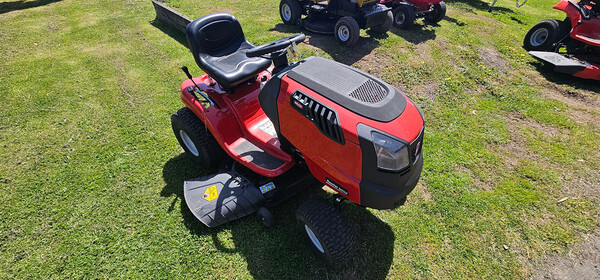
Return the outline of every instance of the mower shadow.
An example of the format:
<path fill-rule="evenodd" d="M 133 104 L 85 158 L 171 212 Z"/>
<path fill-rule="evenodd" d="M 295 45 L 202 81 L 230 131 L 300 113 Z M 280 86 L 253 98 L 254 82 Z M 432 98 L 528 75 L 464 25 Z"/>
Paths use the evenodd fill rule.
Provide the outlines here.
<path fill-rule="evenodd" d="M 557 72 L 554 71 L 552 66 L 537 61 L 532 63 L 538 72 L 548 81 L 557 84 L 562 85 L 566 85 L 574 88 L 579 89 L 590 91 L 596 93 L 600 93 L 600 84 L 597 80 L 592 80 L 584 79 L 572 76 L 571 75 Z"/>
<path fill-rule="evenodd" d="M 387 38 L 388 34 L 378 34 L 367 30 L 368 37 L 361 36 L 357 42 L 353 45 L 348 47 L 342 46 L 336 41 L 333 35 L 325 35 L 312 32 L 293 26 L 291 26 L 280 23 L 275 25 L 276 26 L 268 31 L 277 31 L 282 33 L 295 34 L 303 32 L 307 35 L 307 40 L 303 43 L 318 49 L 320 49 L 328 54 L 336 61 L 347 65 L 351 65 L 363 58 L 365 56 L 369 54 L 380 45 L 379 40 Z"/>
<path fill-rule="evenodd" d="M 150 21 L 150 24 L 158 29 L 187 48 L 189 48 L 186 35 L 177 29 L 170 25 L 166 23 L 165 23 L 157 18 L 153 19 L 155 20 Z"/>
<path fill-rule="evenodd" d="M 420 25 L 419 23 L 415 23 L 413 27 L 407 30 L 400 29 L 395 27 L 393 27 L 389 30 L 398 36 L 403 38 L 407 41 L 413 44 L 419 44 L 436 38 L 435 29 L 424 29 L 425 25 Z"/>
<path fill-rule="evenodd" d="M 164 197 L 174 197 L 167 211 L 173 211 L 179 201 L 184 224 L 191 234 L 199 236 L 210 236 L 218 253 L 231 254 L 239 254 L 245 258 L 248 270 L 252 277 L 258 279 L 385 279 L 388 273 L 393 260 L 394 234 L 390 226 L 383 222 L 366 209 L 346 201 L 340 209 L 357 236 L 357 256 L 350 266 L 341 271 L 326 267 L 315 257 L 296 222 L 295 211 L 304 198 L 312 196 L 323 196 L 324 192 L 316 189 L 312 189 L 271 209 L 276 219 L 276 224 L 270 228 L 264 228 L 256 217 L 252 215 L 215 228 L 208 228 L 195 218 L 187 206 L 183 194 L 183 181 L 205 175 L 186 154 L 182 153 L 166 162 L 163 168 L 163 178 L 166 184 L 160 194 Z M 225 245 L 231 241 L 223 242 L 218 234 L 223 231 L 228 231 L 235 246 Z"/>
<path fill-rule="evenodd" d="M 0 5 L 0 14 L 11 12 L 13 11 L 26 9 L 47 5 L 56 2 L 63 1 L 61 0 L 38 0 L 34 1 L 23 1 L 1 2 Z"/>
<path fill-rule="evenodd" d="M 486 11 L 488 11 L 493 2 L 493 0 L 482 1 L 480 0 L 456 0 L 451 2 L 456 2 L 463 3 L 471 7 L 471 8 Z M 510 8 L 499 6 L 499 3 L 496 3 L 496 6 L 494 7 L 492 12 L 509 13 L 514 13 L 514 11 Z"/>

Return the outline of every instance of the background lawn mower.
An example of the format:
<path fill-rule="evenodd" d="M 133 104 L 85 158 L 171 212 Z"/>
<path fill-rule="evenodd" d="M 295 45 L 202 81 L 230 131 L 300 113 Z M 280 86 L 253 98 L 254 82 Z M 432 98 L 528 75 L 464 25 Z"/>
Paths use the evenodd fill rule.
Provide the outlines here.
<path fill-rule="evenodd" d="M 181 84 L 181 99 L 186 106 L 171 116 L 172 126 L 175 136 L 187 154 L 203 168 L 220 167 L 219 173 L 184 182 L 184 199 L 194 216 L 207 226 L 214 227 L 256 212 L 266 226 L 273 224 L 273 216 L 268 208 L 296 194 L 305 187 L 325 184 L 337 192 L 334 201 L 338 206 L 345 198 L 364 207 L 390 209 L 402 205 L 419 180 L 423 165 L 422 148 L 424 122 L 421 112 L 406 95 L 376 77 L 328 59 L 313 57 L 289 64 L 287 50 L 306 39 L 303 33 L 256 47 L 248 42 L 237 19 L 230 14 L 216 13 L 199 18 L 187 26 L 186 33 L 195 61 L 207 74 L 193 79 L 186 66 L 181 68 L 189 78 Z M 334 266 L 342 266 L 353 257 L 354 237 L 336 207 L 324 199 L 310 199 L 299 206 L 296 216 L 300 230 L 304 233 L 316 254 Z M 224 164 L 226 154 L 234 160 Z"/>
<path fill-rule="evenodd" d="M 446 6 L 444 1 L 438 0 L 381 0 L 380 3 L 385 5 L 388 7 L 393 8 L 393 25 L 402 29 L 408 29 L 412 27 L 416 18 L 423 17 L 428 22 L 434 24 L 440 21 L 445 17 L 446 11 Z"/>
<path fill-rule="evenodd" d="M 281 0 L 279 8 L 281 18 L 284 23 L 290 25 L 295 25 L 300 24 L 306 29 L 313 32 L 323 34 L 334 34 L 338 42 L 344 45 L 352 45 L 358 41 L 360 34 L 360 29 L 369 29 L 377 33 L 386 33 L 392 26 L 392 18 L 391 9 L 383 5 L 377 4 L 378 0 L 329 0 L 325 1 L 313 0 Z M 307 16 L 302 20 L 303 14 Z"/>
<path fill-rule="evenodd" d="M 567 0 L 562 0 L 552 8 L 565 12 L 568 16 L 563 22 L 552 19 L 542 21 L 533 26 L 525 36 L 523 46 L 534 57 L 553 66 L 555 71 L 572 75 L 580 78 L 600 80 L 600 4 L 595 1 L 585 0 L 578 2 Z"/>

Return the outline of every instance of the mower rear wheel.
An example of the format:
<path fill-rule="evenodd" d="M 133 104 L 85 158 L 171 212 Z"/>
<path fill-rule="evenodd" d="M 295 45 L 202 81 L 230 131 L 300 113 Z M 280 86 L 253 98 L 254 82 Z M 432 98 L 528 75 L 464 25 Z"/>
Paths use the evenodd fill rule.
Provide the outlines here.
<path fill-rule="evenodd" d="M 290 25 L 294 25 L 298 24 L 302 15 L 302 10 L 298 0 L 281 0 L 279 7 L 280 16 L 284 24 Z"/>
<path fill-rule="evenodd" d="M 345 16 L 338 20 L 335 26 L 334 32 L 336 39 L 340 44 L 348 46 L 352 45 L 357 42 L 360 36 L 360 28 L 357 22 L 353 17 Z"/>
<path fill-rule="evenodd" d="M 201 167 L 205 169 L 217 167 L 221 161 L 225 153 L 207 129 L 203 122 L 188 108 L 184 107 L 179 110 L 171 116 L 171 123 L 174 134 L 184 151 L 198 163 Z"/>
<path fill-rule="evenodd" d="M 401 29 L 408 29 L 412 27 L 416 18 L 416 13 L 414 9 L 410 6 L 405 4 L 402 4 L 393 9 L 393 15 L 394 19 L 393 24 L 394 26 Z"/>
<path fill-rule="evenodd" d="M 388 11 L 386 15 L 386 18 L 384 22 L 378 25 L 374 26 L 373 26 L 369 29 L 377 33 L 383 34 L 389 31 L 393 24 L 393 15 L 391 11 Z"/>
<path fill-rule="evenodd" d="M 354 256 L 355 246 L 355 241 L 354 236 L 338 210 L 330 203 L 322 199 L 312 199 L 301 204 L 297 211 L 296 216 L 300 230 L 302 231 L 310 243 L 311 247 L 318 257 L 324 260 L 330 265 L 336 268 L 342 267 L 348 264 Z"/>
<path fill-rule="evenodd" d="M 548 51 L 552 50 L 554 46 L 561 38 L 559 38 L 560 30 L 560 24 L 557 20 L 552 19 L 548 20 L 544 20 L 538 23 L 531 28 L 527 33 L 524 39 L 523 46 L 527 51 Z"/>
<path fill-rule="evenodd" d="M 268 228 L 274 225 L 275 223 L 275 218 L 271 211 L 265 207 L 260 207 L 257 211 L 257 215 L 263 225 L 264 226 Z"/>
<path fill-rule="evenodd" d="M 437 23 L 442 20 L 445 16 L 446 12 L 446 6 L 445 2 L 441 2 L 433 5 L 433 10 L 427 13 L 426 12 L 424 19 L 428 22 L 433 24 Z"/>

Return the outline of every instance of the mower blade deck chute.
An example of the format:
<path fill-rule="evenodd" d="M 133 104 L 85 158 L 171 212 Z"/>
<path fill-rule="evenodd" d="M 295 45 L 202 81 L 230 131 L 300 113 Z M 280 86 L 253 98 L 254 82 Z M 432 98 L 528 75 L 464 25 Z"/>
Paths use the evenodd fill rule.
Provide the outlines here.
<path fill-rule="evenodd" d="M 230 221 L 232 221 L 256 212 L 264 203 L 264 198 L 260 190 L 255 187 L 253 183 L 234 171 L 210 175 L 184 182 L 184 195 L 187 206 L 194 215 L 199 220 L 208 227 L 215 227 Z"/>
<path fill-rule="evenodd" d="M 583 70 L 587 67 L 585 62 L 553 52 L 535 51 L 531 51 L 528 53 L 537 59 L 550 64 L 554 66 L 554 71 L 562 73 L 570 74 L 574 74 Z"/>

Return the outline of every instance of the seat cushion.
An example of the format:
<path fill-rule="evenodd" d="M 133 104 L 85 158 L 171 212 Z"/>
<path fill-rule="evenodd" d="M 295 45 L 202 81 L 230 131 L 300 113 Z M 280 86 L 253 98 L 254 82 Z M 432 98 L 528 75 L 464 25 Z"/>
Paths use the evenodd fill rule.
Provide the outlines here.
<path fill-rule="evenodd" d="M 241 26 L 235 17 L 226 13 L 216 13 L 201 17 L 186 26 L 186 32 L 192 53 L 199 67 L 220 84 L 224 88 L 232 88 L 246 81 L 266 69 L 271 65 L 271 61 L 263 58 L 248 58 L 245 54 L 246 50 L 255 47 L 247 41 L 243 33 Z"/>
<path fill-rule="evenodd" d="M 228 88 L 234 87 L 249 79 L 268 68 L 271 64 L 270 60 L 262 58 L 250 58 L 246 57 L 244 48 L 233 53 L 218 57 L 212 56 L 205 54 L 199 54 L 200 61 L 199 66 L 223 87 Z"/>

